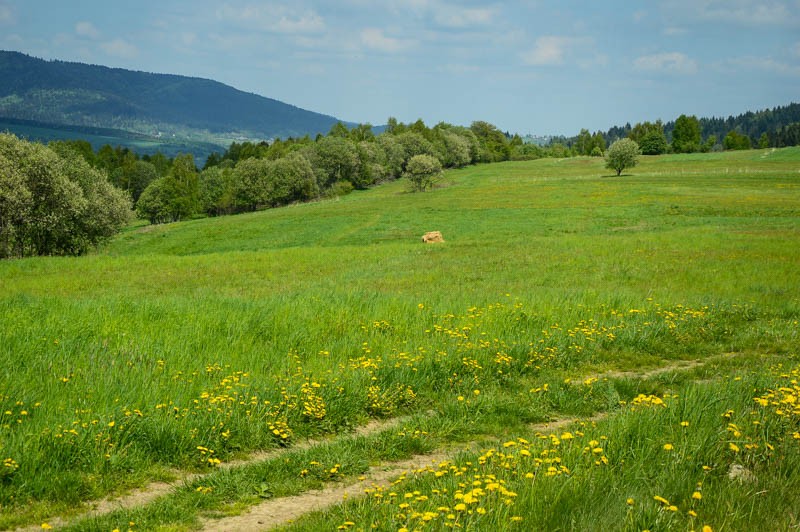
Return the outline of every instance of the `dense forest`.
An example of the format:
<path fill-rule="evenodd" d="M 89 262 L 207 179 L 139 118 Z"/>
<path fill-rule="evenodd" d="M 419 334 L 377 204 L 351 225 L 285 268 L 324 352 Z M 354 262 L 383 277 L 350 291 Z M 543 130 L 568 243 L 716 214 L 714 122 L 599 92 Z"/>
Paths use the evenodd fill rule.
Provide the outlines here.
<path fill-rule="evenodd" d="M 741 149 L 794 146 L 800 143 L 800 104 L 792 103 L 785 106 L 780 106 L 755 112 L 749 111 L 736 116 L 703 118 L 696 119 L 700 130 L 701 141 L 697 143 L 700 151 L 705 147 L 709 149 Z M 636 129 L 652 127 L 656 124 L 660 125 L 667 144 L 671 146 L 677 124 L 680 136 L 682 124 L 679 119 L 662 124 L 660 120 L 654 123 L 646 122 L 632 126 L 628 123 L 623 126 L 615 126 L 604 132 L 599 132 L 609 144 L 618 139 L 627 137 L 636 140 L 640 137 Z M 568 139 L 558 139 L 563 143 L 571 147 L 576 145 L 581 135 Z"/>

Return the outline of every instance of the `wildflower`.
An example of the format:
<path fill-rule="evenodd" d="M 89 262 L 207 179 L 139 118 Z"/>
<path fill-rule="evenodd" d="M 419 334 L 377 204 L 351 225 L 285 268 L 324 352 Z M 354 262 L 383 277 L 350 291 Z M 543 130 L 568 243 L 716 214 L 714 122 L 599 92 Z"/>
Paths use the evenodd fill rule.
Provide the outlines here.
<path fill-rule="evenodd" d="M 692 495 L 692 499 L 696 500 L 700 500 L 702 499 L 702 495 L 699 491 L 695 491 Z"/>
<path fill-rule="evenodd" d="M 665 505 L 669 505 L 669 501 L 666 499 L 660 496 L 656 495 L 655 497 L 654 495 L 654 500 L 661 503 Z"/>
<path fill-rule="evenodd" d="M 454 510 L 457 511 L 465 511 L 466 509 L 466 504 L 462 503 L 459 503 L 454 506 Z"/>
<path fill-rule="evenodd" d="M 677 506 L 673 505 L 671 505 L 666 507 L 666 510 L 669 511 L 673 512 L 677 512 L 678 510 Z"/>
<path fill-rule="evenodd" d="M 52 529 L 53 527 L 49 524 L 45 522 L 41 524 L 41 529 L 46 530 Z"/>
<path fill-rule="evenodd" d="M 635 501 L 634 500 L 633 498 L 627 498 L 626 503 L 627 505 L 632 506 L 633 506 Z"/>
<path fill-rule="evenodd" d="M 524 519 L 520 516 L 513 516 L 509 519 L 513 522 L 520 522 Z"/>
<path fill-rule="evenodd" d="M 702 532 L 713 532 L 713 531 L 712 527 L 708 525 L 704 525 L 702 529 Z"/>
<path fill-rule="evenodd" d="M 687 421 L 682 421 L 680 424 L 681 427 L 687 427 L 689 426 L 689 422 Z"/>
<path fill-rule="evenodd" d="M 664 443 L 663 449 L 666 451 L 671 451 L 675 448 L 674 447 L 671 443 L 666 443 L 665 445 Z"/>
<path fill-rule="evenodd" d="M 735 444 L 731 442 L 729 444 L 729 449 L 735 453 L 736 453 L 740 452 L 740 448 Z"/>

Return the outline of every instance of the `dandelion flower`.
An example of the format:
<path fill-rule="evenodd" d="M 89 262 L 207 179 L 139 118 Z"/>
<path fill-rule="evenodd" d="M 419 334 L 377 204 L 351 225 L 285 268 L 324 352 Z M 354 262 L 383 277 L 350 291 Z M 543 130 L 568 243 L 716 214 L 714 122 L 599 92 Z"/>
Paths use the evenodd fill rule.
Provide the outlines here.
<path fill-rule="evenodd" d="M 667 443 L 663 445 L 663 449 L 666 451 L 671 451 L 675 448 L 674 447 L 671 443 Z"/>
<path fill-rule="evenodd" d="M 740 452 L 740 448 L 735 444 L 731 442 L 729 444 L 729 449 L 735 453 L 736 453 Z"/>
<path fill-rule="evenodd" d="M 695 491 L 692 495 L 692 499 L 699 500 L 703 499 L 702 498 L 702 494 L 698 491 Z"/>
<path fill-rule="evenodd" d="M 689 422 L 687 421 L 682 421 L 680 424 L 681 427 L 687 427 L 689 426 Z"/>
<path fill-rule="evenodd" d="M 702 529 L 702 532 L 713 532 L 713 531 L 712 527 L 708 525 L 704 525 Z"/>
<path fill-rule="evenodd" d="M 627 498 L 626 503 L 627 505 L 632 506 L 633 506 L 635 501 L 634 500 L 633 498 Z"/>

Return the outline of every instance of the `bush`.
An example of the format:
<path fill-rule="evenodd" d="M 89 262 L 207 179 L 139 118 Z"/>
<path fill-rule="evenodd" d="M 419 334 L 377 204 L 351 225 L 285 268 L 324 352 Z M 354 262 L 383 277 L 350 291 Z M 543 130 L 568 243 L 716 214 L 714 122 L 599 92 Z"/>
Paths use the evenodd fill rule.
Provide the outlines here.
<path fill-rule="evenodd" d="M 442 166 L 438 159 L 430 155 L 416 155 L 409 160 L 406 166 L 406 175 L 411 183 L 413 191 L 423 191 L 433 186 L 434 180 L 442 174 Z"/>
<path fill-rule="evenodd" d="M 62 155 L 41 144 L 27 142 L 9 134 L 0 134 L 0 258 L 39 255 L 77 255 L 85 252 L 116 233 L 129 222 L 131 215 L 131 200 L 128 194 L 112 186 L 102 172 L 93 168 L 76 152 L 65 150 Z"/>

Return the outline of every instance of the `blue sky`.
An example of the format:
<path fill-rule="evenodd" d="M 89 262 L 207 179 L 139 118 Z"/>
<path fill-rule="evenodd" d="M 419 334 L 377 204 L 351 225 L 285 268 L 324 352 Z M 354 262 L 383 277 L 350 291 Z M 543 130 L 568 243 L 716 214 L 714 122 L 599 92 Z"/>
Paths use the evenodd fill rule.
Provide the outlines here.
<path fill-rule="evenodd" d="M 800 101 L 800 0 L 688 0 L 584 2 L 560 1 L 475 2 L 468 0 L 288 0 L 100 1 L 0 0 L 0 49 L 15 50 L 43 58 L 76 61 L 147 71 L 211 78 L 244 90 L 351 121 L 383 124 L 390 115 L 407 122 L 422 118 L 429 126 L 441 121 L 464 125 L 483 119 L 511 132 L 574 135 L 584 126 L 592 131 L 630 122 L 659 119 L 672 120 L 683 113 L 701 116 L 723 116 Z"/>

